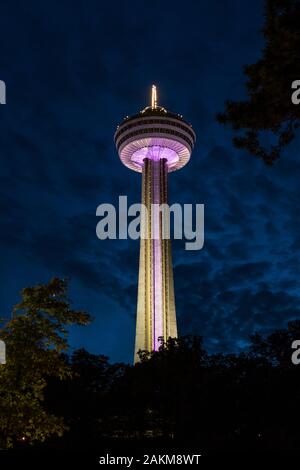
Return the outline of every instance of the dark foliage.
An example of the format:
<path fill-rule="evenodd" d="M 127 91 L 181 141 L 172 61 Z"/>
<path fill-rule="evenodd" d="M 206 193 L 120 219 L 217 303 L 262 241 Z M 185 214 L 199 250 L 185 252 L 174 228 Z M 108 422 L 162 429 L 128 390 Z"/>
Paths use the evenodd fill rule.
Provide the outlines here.
<path fill-rule="evenodd" d="M 249 350 L 240 354 L 207 355 L 200 337 L 190 336 L 173 339 L 161 344 L 160 350 L 152 353 L 140 351 L 140 362 L 133 366 L 122 364 L 110 364 L 106 356 L 89 354 L 85 349 L 76 350 L 71 357 L 67 355 L 68 346 L 66 325 L 85 324 L 91 319 L 87 313 L 72 309 L 67 294 L 67 281 L 54 279 L 48 284 L 22 290 L 22 301 L 16 306 L 13 318 L 3 327 L 0 335 L 7 343 L 8 354 L 7 363 L 1 366 L 0 383 L 0 444 L 2 448 L 82 450 L 89 448 L 97 449 L 108 443 L 109 448 L 125 442 L 129 445 L 147 442 L 162 443 L 164 450 L 169 444 L 176 448 L 183 442 L 195 443 L 200 451 L 218 450 L 295 449 L 300 448 L 300 430 L 298 425 L 300 385 L 300 367 L 292 363 L 292 343 L 300 338 L 300 321 L 290 322 L 286 329 L 275 331 L 265 338 L 257 334 L 252 337 Z"/>
<path fill-rule="evenodd" d="M 294 339 L 300 338 L 300 321 L 289 323 L 287 330 L 277 331 L 265 338 L 258 335 L 253 336 L 250 351 L 239 355 L 208 355 L 203 348 L 201 337 L 184 337 L 177 340 L 171 339 L 157 352 L 150 354 L 141 354 L 141 362 L 132 367 L 121 364 L 110 365 L 105 356 L 94 356 L 83 350 L 74 353 L 70 362 L 75 376 L 63 382 L 56 379 L 48 385 L 47 404 L 50 412 L 64 417 L 70 430 L 62 437 L 47 441 L 46 447 L 69 449 L 98 447 L 107 440 L 115 442 L 133 441 L 176 442 L 195 442 L 202 450 L 231 449 L 239 450 L 254 449 L 297 449 L 300 445 L 300 431 L 298 426 L 300 383 L 300 366 L 292 365 L 291 356 L 293 352 L 291 345 Z"/>
<path fill-rule="evenodd" d="M 62 417 L 48 413 L 44 406 L 44 396 L 48 381 L 51 377 L 63 381 L 73 373 L 62 355 L 68 348 L 68 337 L 67 326 L 72 325 L 87 325 L 91 318 L 87 313 L 79 310 L 74 310 L 68 297 L 68 281 L 54 277 L 48 284 L 24 288 L 21 293 L 21 302 L 14 307 L 12 317 L 0 330 L 0 338 L 5 341 L 7 351 L 6 364 L 0 366 L 0 449 L 16 447 L 20 443 L 42 442 L 53 434 L 62 435 L 66 427 Z"/>
<path fill-rule="evenodd" d="M 266 0 L 265 9 L 265 20 L 263 32 L 265 42 L 261 58 L 255 64 L 244 66 L 244 73 L 247 79 L 246 83 L 248 99 L 244 101 L 226 101 L 226 111 L 217 115 L 218 122 L 225 124 L 230 124 L 235 131 L 243 131 L 243 136 L 238 132 L 233 141 L 236 147 L 246 149 L 252 154 L 264 160 L 266 164 L 273 164 L 280 156 L 282 149 L 295 137 L 295 130 L 300 126 L 300 105 L 293 104 L 291 100 L 292 91 L 291 87 L 293 82 L 300 79 L 300 63 L 299 59 L 300 41 L 300 0 Z M 270 133 L 274 142 L 269 145 L 263 145 L 266 138 L 266 132 Z"/>

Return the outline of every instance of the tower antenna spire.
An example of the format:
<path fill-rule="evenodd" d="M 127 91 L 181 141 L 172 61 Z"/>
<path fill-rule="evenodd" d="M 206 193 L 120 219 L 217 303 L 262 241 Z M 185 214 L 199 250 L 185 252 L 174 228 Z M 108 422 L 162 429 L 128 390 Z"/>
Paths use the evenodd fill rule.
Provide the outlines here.
<path fill-rule="evenodd" d="M 155 109 L 157 106 L 157 89 L 155 85 L 153 83 L 152 88 L 152 92 L 151 103 L 151 107 Z"/>

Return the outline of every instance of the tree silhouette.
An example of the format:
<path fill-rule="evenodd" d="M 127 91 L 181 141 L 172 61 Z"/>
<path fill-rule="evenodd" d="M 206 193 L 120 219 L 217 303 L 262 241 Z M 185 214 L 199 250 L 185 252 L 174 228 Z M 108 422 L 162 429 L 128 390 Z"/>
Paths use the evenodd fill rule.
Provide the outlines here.
<path fill-rule="evenodd" d="M 230 124 L 235 131 L 244 131 L 244 135 L 238 135 L 234 137 L 233 142 L 236 147 L 248 150 L 251 154 L 264 160 L 265 164 L 272 164 L 279 158 L 283 148 L 294 138 L 296 129 L 300 126 L 300 105 L 293 104 L 291 99 L 292 93 L 292 83 L 296 80 L 300 80 L 300 63 L 299 59 L 300 41 L 300 0 L 265 0 L 265 21 L 263 29 L 263 34 L 265 42 L 261 57 L 255 64 L 244 66 L 244 73 L 247 79 L 246 83 L 248 99 L 244 101 L 227 101 L 225 112 L 217 114 L 218 122 L 225 124 Z M 263 145 L 267 132 L 271 133 L 272 138 L 269 146 Z"/>
<path fill-rule="evenodd" d="M 63 418 L 47 413 L 43 403 L 47 377 L 56 377 L 62 380 L 70 376 L 71 370 L 61 354 L 68 349 L 66 326 L 74 324 L 85 325 L 90 321 L 90 316 L 85 312 L 73 310 L 67 297 L 67 281 L 55 278 L 47 284 L 22 289 L 22 301 L 14 307 L 12 319 L 0 330 L 0 338 L 5 341 L 7 352 L 7 363 L 0 367 L 0 447 L 7 448 L 23 442 L 44 441 L 49 435 L 56 434 L 61 435 L 66 428 Z"/>
<path fill-rule="evenodd" d="M 7 365 L 0 367 L 0 435 L 2 448 L 31 446 L 35 449 L 88 449 L 125 447 L 133 443 L 145 449 L 151 442 L 164 451 L 170 446 L 179 450 L 187 445 L 200 452 L 222 450 L 298 449 L 300 444 L 299 416 L 300 368 L 291 362 L 293 340 L 300 340 L 300 320 L 291 321 L 286 327 L 266 335 L 254 334 L 250 339 L 250 347 L 240 354 L 207 354 L 201 337 L 187 336 L 162 342 L 159 351 L 140 352 L 140 362 L 134 365 L 110 364 L 107 356 L 91 354 L 83 349 L 77 350 L 69 357 L 66 353 L 67 348 L 66 325 L 75 323 L 84 324 L 90 320 L 88 314 L 71 309 L 66 294 L 67 283 L 56 278 L 47 285 L 22 290 L 22 302 L 16 306 L 14 317 L 3 329 L 0 336 L 7 342 Z"/>

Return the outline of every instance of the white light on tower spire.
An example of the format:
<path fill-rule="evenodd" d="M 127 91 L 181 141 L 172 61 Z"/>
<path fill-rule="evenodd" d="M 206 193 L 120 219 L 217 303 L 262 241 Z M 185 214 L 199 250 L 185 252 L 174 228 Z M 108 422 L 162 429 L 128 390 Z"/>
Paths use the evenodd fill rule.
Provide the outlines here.
<path fill-rule="evenodd" d="M 152 88 L 152 92 L 151 107 L 155 109 L 157 106 L 157 90 L 155 85 L 153 83 Z"/>

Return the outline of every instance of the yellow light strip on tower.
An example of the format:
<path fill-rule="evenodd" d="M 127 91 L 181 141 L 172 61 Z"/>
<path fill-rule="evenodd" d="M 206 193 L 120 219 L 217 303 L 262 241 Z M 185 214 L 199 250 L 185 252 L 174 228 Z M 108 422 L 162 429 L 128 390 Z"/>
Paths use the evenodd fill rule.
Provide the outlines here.
<path fill-rule="evenodd" d="M 151 106 L 152 108 L 156 108 L 157 106 L 157 90 L 155 85 L 152 85 L 152 93 Z"/>

